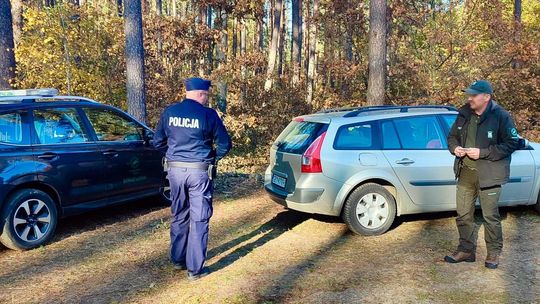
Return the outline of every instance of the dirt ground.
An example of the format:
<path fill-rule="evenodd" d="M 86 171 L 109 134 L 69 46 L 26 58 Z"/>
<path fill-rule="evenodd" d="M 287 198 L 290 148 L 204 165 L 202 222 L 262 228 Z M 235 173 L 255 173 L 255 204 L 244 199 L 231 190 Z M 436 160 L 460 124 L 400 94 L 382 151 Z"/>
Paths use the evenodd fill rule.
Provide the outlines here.
<path fill-rule="evenodd" d="M 540 287 L 538 273 L 540 266 L 540 216 L 528 208 L 502 208 L 505 251 L 498 270 L 488 270 L 482 265 L 486 254 L 482 228 L 479 232 L 478 262 L 455 265 L 445 264 L 441 259 L 455 248 L 457 237 L 453 212 L 402 217 L 388 233 L 375 237 L 364 237 L 351 234 L 338 218 L 308 215 L 284 209 L 268 199 L 255 177 L 231 176 L 227 180 L 221 179 L 211 224 L 208 265 L 213 273 L 207 277 L 194 283 L 187 282 L 184 272 L 174 270 L 168 260 L 168 233 L 169 209 L 146 200 L 65 219 L 60 222 L 55 240 L 48 246 L 26 252 L 15 252 L 0 247 L 0 303 L 312 303 L 540 303 Z"/>

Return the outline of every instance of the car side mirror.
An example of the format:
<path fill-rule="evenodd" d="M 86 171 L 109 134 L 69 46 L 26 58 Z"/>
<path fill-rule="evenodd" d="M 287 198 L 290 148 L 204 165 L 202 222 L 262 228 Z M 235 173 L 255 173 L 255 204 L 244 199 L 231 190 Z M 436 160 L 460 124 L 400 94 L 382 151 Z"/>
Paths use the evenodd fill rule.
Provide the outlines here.
<path fill-rule="evenodd" d="M 146 145 L 147 143 L 147 145 L 151 144 L 152 139 L 153 141 L 154 133 L 152 131 L 145 129 L 143 131 L 143 139 Z"/>
<path fill-rule="evenodd" d="M 529 148 L 529 144 L 530 144 L 528 140 L 523 138 L 520 138 L 519 141 L 519 149 L 525 150 Z"/>

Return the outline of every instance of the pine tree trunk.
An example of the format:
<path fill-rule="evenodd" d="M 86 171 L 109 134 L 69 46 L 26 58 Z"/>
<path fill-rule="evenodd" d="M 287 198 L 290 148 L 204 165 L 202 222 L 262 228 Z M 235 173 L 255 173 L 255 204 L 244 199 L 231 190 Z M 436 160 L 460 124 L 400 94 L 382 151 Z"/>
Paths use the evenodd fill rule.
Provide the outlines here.
<path fill-rule="evenodd" d="M 160 16 L 163 14 L 163 8 L 162 10 L 163 5 L 162 4 L 162 0 L 156 0 L 155 5 L 156 3 L 156 13 L 159 17 Z"/>
<path fill-rule="evenodd" d="M 308 68 L 309 62 L 309 36 L 310 8 L 309 10 L 310 4 L 310 0 L 303 3 L 305 7 L 301 7 L 301 11 L 304 21 L 302 25 L 302 32 L 304 33 L 303 38 L 301 51 L 304 59 L 302 63 L 303 68 L 302 72 L 307 79 Z"/>
<path fill-rule="evenodd" d="M 267 74 L 266 75 L 265 90 L 268 91 L 272 88 L 273 83 L 273 79 L 275 71 L 276 61 L 279 44 L 279 38 L 281 31 L 281 13 L 283 9 L 283 0 L 275 0 L 275 3 L 273 13 L 274 18 L 273 24 L 271 41 L 268 56 Z"/>
<path fill-rule="evenodd" d="M 316 64 L 316 48 L 318 39 L 317 36 L 317 23 L 319 0 L 313 0 L 313 9 L 310 20 L 309 29 L 309 59 L 308 64 L 307 83 L 307 87 L 306 102 L 309 104 L 313 104 L 313 94 L 315 82 Z"/>
<path fill-rule="evenodd" d="M 233 27 L 232 32 L 232 57 L 235 58 L 236 58 L 238 46 L 238 29 L 237 18 L 234 18 L 232 22 Z"/>
<path fill-rule="evenodd" d="M 147 123 L 147 117 L 145 99 L 144 68 L 144 55 L 143 42 L 142 21 L 141 0 L 125 0 L 124 7 L 124 28 L 126 39 L 125 51 L 126 61 L 126 85 L 128 112 L 130 114 L 140 121 Z"/>
<path fill-rule="evenodd" d="M 227 26 L 228 20 L 228 16 L 227 12 L 223 9 L 221 9 L 221 36 L 217 54 L 218 68 L 220 68 L 227 62 L 228 42 L 228 30 Z M 218 107 L 222 113 L 226 113 L 227 107 L 227 86 L 226 82 L 220 79 L 217 85 L 218 90 L 217 99 Z"/>
<path fill-rule="evenodd" d="M 242 18 L 240 20 L 240 52 L 241 58 L 245 58 L 246 52 L 246 36 L 247 34 L 245 20 L 246 19 Z M 240 98 L 243 103 L 245 101 L 246 89 L 245 81 L 247 76 L 247 71 L 244 63 L 242 63 L 241 68 L 241 79 L 242 77 L 241 93 Z"/>
<path fill-rule="evenodd" d="M 14 42 L 12 22 L 11 6 L 9 0 L 0 0 L 0 89 L 7 89 L 11 88 L 11 82 L 15 75 L 15 68 L 16 66 L 14 52 Z"/>
<path fill-rule="evenodd" d="M 13 38 L 15 47 L 18 45 L 21 38 L 22 31 L 23 25 L 23 15 L 22 17 L 23 5 L 22 0 L 11 0 L 11 6 L 13 29 Z"/>
<path fill-rule="evenodd" d="M 206 57 L 207 63 L 206 61 L 207 73 L 209 75 L 213 69 L 213 58 L 214 44 L 211 40 L 208 43 L 208 49 Z M 207 24 L 208 28 L 212 28 L 212 7 L 208 5 L 207 20 Z"/>
<path fill-rule="evenodd" d="M 120 17 L 124 16 L 123 15 L 123 0 L 116 0 L 117 14 Z"/>
<path fill-rule="evenodd" d="M 303 39 L 302 24 L 302 0 L 292 0 L 292 37 L 291 62 L 293 66 L 293 74 L 292 81 L 293 85 L 299 84 L 301 65 L 301 57 L 302 50 L 301 48 Z"/>
<path fill-rule="evenodd" d="M 280 17 L 281 23 L 280 28 L 281 28 L 279 37 L 279 41 L 278 46 L 279 44 L 278 57 L 278 68 L 277 75 L 282 77 L 283 73 L 284 58 L 285 52 L 284 53 L 285 44 L 285 37 L 286 39 L 285 32 L 286 26 L 285 13 L 286 7 L 285 9 L 285 5 L 281 11 L 281 15 Z"/>
<path fill-rule="evenodd" d="M 386 24 L 386 15 L 387 5 L 386 0 L 370 0 L 370 12 L 369 23 L 370 27 L 369 32 L 369 67 L 367 97 L 367 101 L 369 105 L 381 105 L 385 102 L 386 58 L 386 33 L 387 29 Z"/>
<path fill-rule="evenodd" d="M 520 43 L 521 38 L 522 26 L 521 18 L 522 12 L 522 1 L 520 0 L 514 0 L 514 36 L 513 41 L 514 39 L 514 44 L 516 44 Z M 516 69 L 520 68 L 520 64 L 519 59 L 513 57 L 512 62 L 512 69 Z"/>
<path fill-rule="evenodd" d="M 262 51 L 264 47 L 264 29 L 262 17 L 259 17 L 257 20 L 257 48 L 260 50 L 258 51 Z"/>

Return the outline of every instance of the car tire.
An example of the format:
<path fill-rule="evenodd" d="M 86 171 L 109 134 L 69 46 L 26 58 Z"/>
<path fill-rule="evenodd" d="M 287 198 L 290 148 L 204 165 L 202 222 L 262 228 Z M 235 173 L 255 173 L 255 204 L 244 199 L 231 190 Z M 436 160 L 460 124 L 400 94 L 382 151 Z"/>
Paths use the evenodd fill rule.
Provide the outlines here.
<path fill-rule="evenodd" d="M 396 216 L 396 204 L 395 199 L 391 193 L 381 185 L 374 183 L 367 183 L 358 187 L 350 194 L 345 203 L 342 215 L 344 221 L 348 226 L 350 230 L 357 234 L 369 236 L 378 235 L 382 234 L 390 228 Z"/>
<path fill-rule="evenodd" d="M 55 202 L 49 195 L 42 191 L 35 189 L 21 189 L 9 196 L 1 213 L 2 232 L 0 235 L 0 242 L 5 246 L 11 249 L 18 250 L 26 250 L 38 247 L 48 242 L 53 237 L 56 227 L 58 219 L 58 214 Z"/>

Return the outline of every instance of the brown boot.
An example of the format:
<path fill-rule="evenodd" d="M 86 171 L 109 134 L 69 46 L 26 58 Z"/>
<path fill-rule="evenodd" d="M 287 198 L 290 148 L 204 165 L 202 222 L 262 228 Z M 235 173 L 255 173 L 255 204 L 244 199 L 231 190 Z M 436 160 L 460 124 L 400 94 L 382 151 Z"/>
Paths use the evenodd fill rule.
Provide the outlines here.
<path fill-rule="evenodd" d="M 452 255 L 444 257 L 444 260 L 449 263 L 472 262 L 475 262 L 475 252 L 470 252 L 470 253 L 459 251 L 455 251 Z"/>
<path fill-rule="evenodd" d="M 485 261 L 485 267 L 491 269 L 497 269 L 499 264 L 499 256 L 496 254 L 489 254 L 488 252 L 488 254 Z"/>

